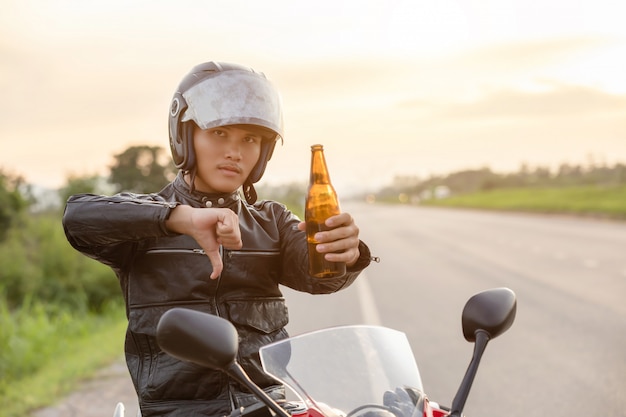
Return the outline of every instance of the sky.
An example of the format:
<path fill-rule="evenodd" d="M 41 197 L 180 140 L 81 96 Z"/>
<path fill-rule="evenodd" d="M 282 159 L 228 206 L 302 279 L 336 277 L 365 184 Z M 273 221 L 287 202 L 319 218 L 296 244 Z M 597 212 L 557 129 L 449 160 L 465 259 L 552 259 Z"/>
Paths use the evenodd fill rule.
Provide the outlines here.
<path fill-rule="evenodd" d="M 23 176 L 28 183 L 54 188 L 62 186 L 70 176 L 106 174 L 114 156 L 132 145 L 158 145 L 168 149 L 167 114 L 174 89 L 185 74 L 197 63 L 213 60 L 244 64 L 264 73 L 282 93 L 285 121 L 285 142 L 277 147 L 261 183 L 274 184 L 309 181 L 310 145 L 323 143 L 332 180 L 339 193 L 375 189 L 401 176 L 424 178 L 469 169 L 489 168 L 497 172 L 515 172 L 523 165 L 555 169 L 562 164 L 626 164 L 626 3 L 620 0 L 428 0 L 320 0 L 313 2 L 290 0 L 266 0 L 262 2 L 235 0 L 0 0 L 0 165 L 1 171 Z"/>

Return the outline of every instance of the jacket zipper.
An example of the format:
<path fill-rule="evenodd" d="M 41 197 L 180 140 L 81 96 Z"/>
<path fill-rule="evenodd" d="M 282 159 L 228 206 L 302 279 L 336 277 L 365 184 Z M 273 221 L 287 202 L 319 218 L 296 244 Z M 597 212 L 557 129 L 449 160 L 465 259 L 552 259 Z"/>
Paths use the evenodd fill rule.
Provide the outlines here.
<path fill-rule="evenodd" d="M 229 259 L 230 258 L 234 256 L 249 255 L 260 256 L 275 256 L 279 254 L 281 252 L 277 251 L 228 251 L 227 255 Z"/>
<path fill-rule="evenodd" d="M 206 253 L 203 249 L 197 248 L 189 249 L 191 248 L 163 248 L 161 249 L 150 249 L 146 251 L 146 254 L 154 254 L 177 253 L 189 253 L 206 255 Z"/>
<path fill-rule="evenodd" d="M 218 301 L 218 294 L 222 278 L 222 273 L 216 278 L 217 280 L 216 286 L 213 298 L 213 303 L 215 307 L 216 316 L 221 317 L 227 320 L 229 319 L 222 315 Z M 235 404 L 231 387 L 230 379 L 227 379 L 227 387 L 231 410 L 234 410 Z M 222 260 L 222 264 L 225 266 L 226 255 L 230 258 L 230 251 L 224 250 L 223 246 L 220 244 L 219 249 L 220 256 Z"/>
<path fill-rule="evenodd" d="M 146 254 L 154 254 L 177 253 L 189 253 L 206 255 L 206 253 L 203 249 L 197 248 L 158 248 L 156 249 L 150 249 L 146 251 Z M 219 251 L 222 258 L 226 257 L 231 258 L 234 256 L 248 255 L 261 256 L 274 256 L 280 253 L 277 251 L 224 251 L 221 245 Z"/>
<path fill-rule="evenodd" d="M 220 317 L 223 317 L 220 311 L 218 301 L 218 294 L 222 277 L 222 276 L 221 272 L 220 275 L 216 278 L 217 280 L 216 286 L 213 299 L 216 311 L 216 315 Z M 224 250 L 222 245 L 220 245 L 219 248 L 219 253 L 222 260 L 222 264 L 225 265 L 225 253 L 226 251 Z"/>

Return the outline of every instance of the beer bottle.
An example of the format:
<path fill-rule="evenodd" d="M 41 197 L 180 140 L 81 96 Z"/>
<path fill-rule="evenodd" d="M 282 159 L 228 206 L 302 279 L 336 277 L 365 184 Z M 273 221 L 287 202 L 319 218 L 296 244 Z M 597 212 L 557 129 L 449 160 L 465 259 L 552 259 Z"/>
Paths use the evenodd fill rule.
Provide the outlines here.
<path fill-rule="evenodd" d="M 311 158 L 310 179 L 305 206 L 305 217 L 309 259 L 309 274 L 318 278 L 331 278 L 346 274 L 346 263 L 327 261 L 321 253 L 317 252 L 316 247 L 318 243 L 315 239 L 315 233 L 330 229 L 324 224 L 328 218 L 341 212 L 336 192 L 331 182 L 323 151 L 323 146 L 318 144 L 311 147 Z"/>

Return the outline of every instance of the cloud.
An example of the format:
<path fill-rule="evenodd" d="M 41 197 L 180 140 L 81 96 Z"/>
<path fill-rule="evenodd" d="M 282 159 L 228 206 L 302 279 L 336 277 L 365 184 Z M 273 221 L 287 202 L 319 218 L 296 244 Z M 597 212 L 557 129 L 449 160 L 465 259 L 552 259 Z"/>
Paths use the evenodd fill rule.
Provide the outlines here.
<path fill-rule="evenodd" d="M 506 73 L 531 70 L 538 67 L 544 67 L 556 64 L 561 66 L 565 62 L 576 58 L 595 49 L 611 44 L 615 40 L 605 37 L 588 37 L 566 37 L 491 44 L 480 48 L 473 49 L 461 54 L 455 59 L 460 67 L 477 68 L 483 70 L 488 68 L 490 72 L 502 72 Z"/>
<path fill-rule="evenodd" d="M 452 103 L 434 112 L 438 117 L 457 119 L 462 118 L 524 120 L 568 117 L 572 118 L 591 117 L 599 115 L 618 115 L 624 116 L 626 109 L 626 95 L 614 95 L 591 87 L 566 85 L 551 83 L 552 87 L 548 91 L 538 92 L 528 92 L 516 90 L 502 90 L 487 95 L 476 101 L 463 103 Z"/>

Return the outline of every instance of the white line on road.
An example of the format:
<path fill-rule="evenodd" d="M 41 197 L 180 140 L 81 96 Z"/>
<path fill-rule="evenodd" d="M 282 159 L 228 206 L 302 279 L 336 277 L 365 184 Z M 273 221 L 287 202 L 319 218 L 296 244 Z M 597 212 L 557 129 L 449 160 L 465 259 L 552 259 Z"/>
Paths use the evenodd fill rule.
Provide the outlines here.
<path fill-rule="evenodd" d="M 376 325 L 380 326 L 382 323 L 380 317 L 370 285 L 365 274 L 361 273 L 356 283 L 357 287 L 362 317 L 365 324 Z"/>

